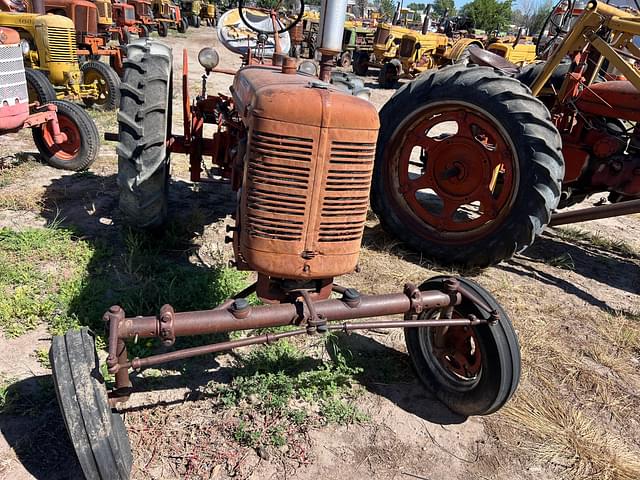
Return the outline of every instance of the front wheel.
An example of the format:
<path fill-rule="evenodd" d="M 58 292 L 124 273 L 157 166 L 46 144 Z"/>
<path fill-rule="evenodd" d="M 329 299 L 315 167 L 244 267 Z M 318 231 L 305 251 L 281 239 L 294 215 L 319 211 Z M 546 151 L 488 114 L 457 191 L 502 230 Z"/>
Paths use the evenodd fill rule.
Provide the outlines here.
<path fill-rule="evenodd" d="M 26 68 L 25 73 L 28 91 L 28 95 L 29 103 L 37 102 L 41 105 L 44 105 L 56 100 L 56 93 L 54 88 L 47 77 L 42 71 Z"/>
<path fill-rule="evenodd" d="M 365 52 L 356 52 L 354 56 L 353 63 L 353 71 L 356 75 L 361 76 L 367 76 L 369 69 L 369 54 Z"/>
<path fill-rule="evenodd" d="M 177 31 L 180 33 L 184 33 L 186 32 L 188 27 L 188 23 L 186 19 L 182 18 L 177 24 Z"/>
<path fill-rule="evenodd" d="M 200 28 L 201 22 L 200 16 L 194 15 L 192 21 L 193 22 L 192 25 L 196 28 Z"/>
<path fill-rule="evenodd" d="M 143 24 L 140 24 L 139 27 L 139 38 L 145 38 L 149 37 L 149 30 L 147 26 Z"/>
<path fill-rule="evenodd" d="M 78 331 L 70 331 L 63 336 L 57 336 L 53 338 L 49 355 L 56 395 L 68 434 L 86 478 L 98 480 L 129 480 L 133 459 L 127 432 L 120 415 L 109 407 L 106 390 L 95 348 L 95 340 L 92 333 L 85 327 Z"/>
<path fill-rule="evenodd" d="M 57 108 L 57 118 L 61 132 L 66 135 L 66 140 L 60 144 L 55 143 L 52 129 L 48 123 L 43 124 L 33 128 L 32 133 L 34 142 L 45 162 L 54 167 L 66 170 L 79 171 L 87 169 L 95 160 L 99 152 L 100 141 L 99 134 L 94 122 L 80 106 L 64 101 L 52 101 Z"/>
<path fill-rule="evenodd" d="M 158 25 L 158 33 L 160 37 L 167 37 L 168 33 L 168 27 L 166 22 L 159 22 Z"/>
<path fill-rule="evenodd" d="M 418 378 L 442 402 L 453 412 L 466 416 L 491 414 L 506 404 L 518 385 L 521 367 L 520 349 L 512 323 L 504 310 L 487 291 L 472 281 L 459 278 L 460 284 L 480 298 L 499 314 L 499 321 L 495 324 L 483 324 L 475 326 L 405 328 L 405 338 L 408 351 Z M 469 315 L 488 320 L 489 314 L 464 297 L 462 303 L 454 308 L 453 318 L 465 318 Z M 442 290 L 447 277 L 434 277 L 420 286 L 420 290 Z M 435 309 L 421 313 L 419 319 L 440 318 L 441 310 Z"/>
<path fill-rule="evenodd" d="M 90 61 L 83 64 L 81 67 L 84 85 L 91 85 L 95 87 L 97 96 L 93 97 L 83 97 L 83 101 L 85 105 L 107 111 L 111 110 L 115 110 L 118 106 L 120 98 L 120 79 L 114 69 L 110 66 L 99 61 Z"/>
<path fill-rule="evenodd" d="M 401 71 L 401 66 L 398 61 L 394 59 L 394 60 L 385 63 L 382 67 L 379 72 L 378 78 L 378 82 L 381 88 L 390 89 L 396 87 L 398 83 L 400 77 Z"/>
<path fill-rule="evenodd" d="M 559 201 L 564 170 L 561 138 L 545 106 L 518 81 L 487 67 L 469 66 L 452 66 L 424 74 L 398 91 L 380 112 L 381 126 L 378 140 L 372 187 L 371 204 L 384 229 L 418 251 L 442 264 L 469 267 L 484 267 L 498 263 L 529 246 L 548 223 Z"/>
<path fill-rule="evenodd" d="M 351 52 L 347 51 L 341 54 L 339 58 L 339 66 L 343 68 L 349 68 L 352 64 L 352 56 Z"/>

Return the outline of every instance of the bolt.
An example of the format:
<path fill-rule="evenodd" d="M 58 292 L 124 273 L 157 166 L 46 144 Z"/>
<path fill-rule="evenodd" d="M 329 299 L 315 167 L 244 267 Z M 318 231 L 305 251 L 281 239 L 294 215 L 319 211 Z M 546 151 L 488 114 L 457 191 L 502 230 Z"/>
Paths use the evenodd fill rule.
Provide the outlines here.
<path fill-rule="evenodd" d="M 348 288 L 344 291 L 343 295 L 343 299 L 349 301 L 351 301 L 356 300 L 360 298 L 360 293 L 354 288 Z"/>
<path fill-rule="evenodd" d="M 233 310 L 239 312 L 243 311 L 249 308 L 250 306 L 248 301 L 244 298 L 239 298 L 233 301 L 232 308 Z"/>
<path fill-rule="evenodd" d="M 117 305 L 116 305 L 109 307 L 109 312 L 113 314 L 115 314 L 120 313 L 121 309 L 121 307 Z"/>
<path fill-rule="evenodd" d="M 449 294 L 457 293 L 459 286 L 459 282 L 457 279 L 453 278 L 449 278 L 443 281 L 443 283 L 445 292 Z"/>

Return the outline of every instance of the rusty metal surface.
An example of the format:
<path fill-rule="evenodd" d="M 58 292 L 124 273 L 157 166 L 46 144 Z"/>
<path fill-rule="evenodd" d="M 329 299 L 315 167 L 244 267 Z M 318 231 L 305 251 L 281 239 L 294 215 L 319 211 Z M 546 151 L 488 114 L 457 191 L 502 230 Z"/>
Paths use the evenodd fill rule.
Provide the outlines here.
<path fill-rule="evenodd" d="M 252 307 L 240 318 L 232 308 L 190 312 L 175 313 L 173 324 L 173 336 L 178 337 L 290 325 L 304 324 L 311 316 L 310 311 L 302 302 Z M 359 304 L 355 307 L 349 306 L 347 302 L 341 299 L 330 299 L 314 302 L 315 311 L 330 322 L 397 314 L 403 314 L 417 308 L 443 308 L 453 303 L 450 294 L 438 291 L 421 292 L 413 299 L 405 293 L 377 295 L 361 295 Z M 122 319 L 117 326 L 118 337 L 124 339 L 160 337 L 163 326 L 159 315 Z"/>
<path fill-rule="evenodd" d="M 558 226 L 567 224 L 594 220 L 611 217 L 640 213 L 640 199 L 607 205 L 583 209 L 560 213 L 553 215 L 549 226 Z"/>

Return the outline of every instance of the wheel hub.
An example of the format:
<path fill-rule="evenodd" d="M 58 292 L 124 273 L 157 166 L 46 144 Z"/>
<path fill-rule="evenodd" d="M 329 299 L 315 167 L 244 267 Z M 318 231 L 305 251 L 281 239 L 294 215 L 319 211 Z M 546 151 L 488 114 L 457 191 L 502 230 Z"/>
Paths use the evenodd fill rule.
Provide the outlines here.
<path fill-rule="evenodd" d="M 481 371 L 482 360 L 477 338 L 473 328 L 466 326 L 462 327 L 444 327 L 434 328 L 432 334 L 432 339 L 433 351 L 441 367 L 449 374 L 463 380 L 472 380 L 476 378 Z"/>

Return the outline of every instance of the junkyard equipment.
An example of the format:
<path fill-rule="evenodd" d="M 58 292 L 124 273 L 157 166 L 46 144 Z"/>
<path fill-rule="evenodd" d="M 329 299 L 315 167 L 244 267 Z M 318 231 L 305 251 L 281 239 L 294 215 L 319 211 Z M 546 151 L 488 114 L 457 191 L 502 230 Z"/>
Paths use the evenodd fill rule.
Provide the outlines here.
<path fill-rule="evenodd" d="M 157 31 L 159 30 L 159 24 L 154 18 L 153 12 L 150 0 L 128 0 L 127 3 L 134 7 L 136 20 L 139 22 L 139 27 L 143 32 L 142 37 L 148 37 L 150 32 Z"/>
<path fill-rule="evenodd" d="M 201 3 L 201 9 L 199 14 L 202 21 L 208 26 L 216 26 L 216 15 L 217 17 L 216 5 L 210 0 Z"/>
<path fill-rule="evenodd" d="M 31 128 L 34 141 L 42 158 L 53 167 L 71 170 L 83 170 L 89 167 L 97 157 L 100 144 L 98 132 L 94 123 L 82 108 L 64 101 L 54 101 L 45 105 L 31 105 L 32 113 L 30 109 L 25 72 L 22 59 L 24 42 L 16 31 L 5 27 L 0 27 L 0 135 L 16 132 L 25 128 Z M 44 75 L 34 77 L 41 82 L 49 82 Z"/>
<path fill-rule="evenodd" d="M 24 59 L 27 70 L 27 79 L 31 101 L 39 101 L 43 104 L 58 98 L 67 98 L 83 101 L 86 105 L 109 110 L 117 108 L 119 100 L 119 88 L 120 80 L 115 72 L 110 66 L 98 61 L 88 61 L 79 67 L 76 52 L 74 25 L 70 19 L 63 16 L 22 13 L 0 12 L 0 25 L 16 30 L 24 42 Z M 42 82 L 37 82 L 32 78 L 39 73 L 47 76 L 51 85 L 45 90 L 39 88 Z M 33 5 L 37 6 L 38 2 L 33 1 Z"/>
<path fill-rule="evenodd" d="M 189 97 L 186 52 L 183 57 L 184 134 L 171 133 L 171 50 L 162 44 L 149 41 L 136 42 L 129 47 L 130 66 L 125 71 L 121 109 L 118 182 L 121 190 L 120 204 L 126 217 L 139 225 L 158 224 L 167 212 L 168 164 L 170 152 L 186 153 L 191 161 L 191 176 L 195 181 L 201 176 L 203 156 L 212 158 L 217 174 L 229 179 L 239 198 L 231 239 L 238 269 L 258 271 L 258 282 L 209 311 L 179 313 L 166 304 L 157 316 L 127 318 L 122 307 L 112 306 L 103 318 L 108 326 L 108 370 L 115 376 L 116 388 L 107 395 L 97 364 L 92 335 L 85 329 L 54 338 L 50 354 L 57 393 L 66 426 L 87 478 L 128 478 L 132 458 L 122 420 L 111 408 L 130 394 L 129 370 L 249 345 L 269 343 L 299 335 L 373 328 L 404 328 L 408 349 L 419 378 L 451 409 L 466 416 L 496 412 L 510 397 L 519 381 L 520 359 L 516 335 L 506 314 L 486 290 L 467 280 L 437 276 L 418 287 L 408 283 L 397 293 L 370 295 L 336 285 L 333 278 L 355 270 L 365 223 L 379 118 L 373 104 L 330 85 L 331 66 L 341 49 L 346 0 L 323 2 L 319 49 L 322 53 L 320 78 L 297 71 L 295 59 L 275 55 L 270 59 L 260 55 L 260 46 L 244 58 L 245 66 L 235 73 L 231 95 L 209 95 L 205 89 L 193 100 Z M 157 337 L 167 346 L 175 345 L 182 336 L 280 326 L 298 326 L 295 330 L 260 335 L 140 358 L 128 358 L 127 340 Z M 271 26 L 259 32 L 261 38 L 276 31 L 290 30 L 302 16 L 280 16 L 273 10 Z M 204 48 L 198 57 L 207 75 L 230 71 L 216 68 L 219 56 L 212 48 Z M 349 320 L 392 315 L 404 316 L 404 320 L 354 321 Z M 253 291 L 268 305 L 253 306 L 244 298 Z M 219 130 L 210 138 L 203 138 L 203 124 L 216 124 Z"/>
<path fill-rule="evenodd" d="M 199 0 L 181 0 L 180 5 L 181 14 L 182 18 L 186 19 L 189 25 L 195 28 L 199 28 L 201 23 L 200 13 L 202 8 L 202 2 Z"/>
<path fill-rule="evenodd" d="M 169 0 L 152 0 L 151 3 L 154 17 L 158 24 L 158 32 L 161 37 L 166 37 L 168 33 L 169 28 L 175 29 L 181 33 L 185 33 L 188 27 L 188 23 L 186 19 L 182 17 L 179 7 L 174 4 Z"/>
<path fill-rule="evenodd" d="M 640 156 L 640 75 L 635 65 L 640 59 L 640 49 L 632 42 L 640 33 L 640 16 L 591 0 L 573 27 L 559 37 L 546 62 L 521 68 L 492 53 L 471 47 L 471 61 L 495 68 L 453 66 L 420 76 L 409 88 L 400 90 L 382 110 L 373 183 L 372 206 L 385 229 L 419 251 L 444 264 L 483 266 L 494 264 L 529 246 L 545 226 L 629 213 L 640 209 Z M 552 216 L 555 208 L 582 201 L 587 195 L 607 191 L 612 204 L 603 212 L 602 207 Z M 626 80 L 603 81 L 603 63 L 615 68 Z M 517 75 L 530 89 L 509 75 Z M 572 63 L 563 62 L 568 55 Z"/>

